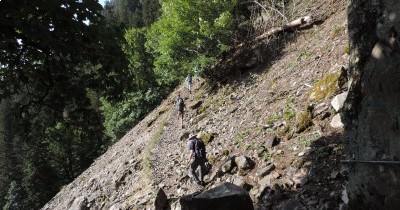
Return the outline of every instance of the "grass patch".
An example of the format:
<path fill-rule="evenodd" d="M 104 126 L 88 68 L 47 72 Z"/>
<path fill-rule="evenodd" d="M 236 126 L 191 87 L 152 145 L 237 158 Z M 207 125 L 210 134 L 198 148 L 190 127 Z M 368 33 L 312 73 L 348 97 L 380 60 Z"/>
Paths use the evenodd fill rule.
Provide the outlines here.
<path fill-rule="evenodd" d="M 268 124 L 272 124 L 276 122 L 276 121 L 280 119 L 280 117 L 278 113 L 274 112 L 270 114 L 269 114 L 266 119 L 266 123 Z"/>
<path fill-rule="evenodd" d="M 312 115 L 311 110 L 308 106 L 307 109 L 300 113 L 297 119 L 296 128 L 296 132 L 299 133 L 303 132 L 305 130 L 310 126 L 312 125 Z"/>
<path fill-rule="evenodd" d="M 200 132 L 197 137 L 201 139 L 206 145 L 211 141 L 213 140 L 213 136 L 209 133 L 205 132 Z"/>
<path fill-rule="evenodd" d="M 298 141 L 299 145 L 303 147 L 303 148 L 310 147 L 313 141 L 311 138 L 307 138 L 303 136 L 304 137 L 300 137 Z"/>
<path fill-rule="evenodd" d="M 297 58 L 298 62 L 300 60 L 306 60 L 311 58 L 312 56 L 313 55 L 309 52 L 305 50 L 304 50 L 302 51 L 301 51 Z"/>
<path fill-rule="evenodd" d="M 157 129 L 156 133 L 147 145 L 144 152 L 143 164 L 144 166 L 144 171 L 149 181 L 153 180 L 152 179 L 151 168 L 151 163 L 152 151 L 158 143 L 159 143 L 164 132 L 164 127 L 168 125 L 167 116 L 170 116 L 171 114 L 170 112 L 169 115 L 165 115 L 162 120 L 159 127 Z"/>
<path fill-rule="evenodd" d="M 335 25 L 333 28 L 332 32 L 331 33 L 331 37 L 334 38 L 340 35 L 344 29 L 344 27 L 339 26 Z"/>
<path fill-rule="evenodd" d="M 249 136 L 249 131 L 247 130 L 240 132 L 236 134 L 234 142 L 234 145 L 239 146 L 240 146 L 241 142 L 242 143 L 244 139 L 245 138 Z"/>
<path fill-rule="evenodd" d="M 286 101 L 285 106 L 283 112 L 283 117 L 286 121 L 290 121 L 296 116 L 296 112 L 294 108 L 294 102 L 293 98 L 288 98 Z"/>

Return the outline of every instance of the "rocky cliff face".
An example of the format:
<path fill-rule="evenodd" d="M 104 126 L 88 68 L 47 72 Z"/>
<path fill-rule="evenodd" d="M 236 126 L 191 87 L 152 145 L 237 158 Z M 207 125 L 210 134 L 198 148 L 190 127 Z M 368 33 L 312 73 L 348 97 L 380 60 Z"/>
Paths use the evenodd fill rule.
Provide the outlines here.
<path fill-rule="evenodd" d="M 400 204 L 399 180 L 400 176 L 399 163 L 395 163 L 400 157 L 399 125 L 400 101 L 399 82 L 400 76 L 399 72 L 400 62 L 399 44 L 400 4 L 396 1 L 382 1 L 378 2 L 350 1 L 349 12 L 349 25 L 351 49 L 351 76 L 353 83 L 350 93 L 352 97 L 347 104 L 346 111 L 347 111 L 346 132 L 350 145 L 350 157 L 353 162 L 348 188 L 352 209 L 397 209 Z"/>
<path fill-rule="evenodd" d="M 231 77 L 223 84 L 210 84 L 199 78 L 194 79 L 194 92 L 190 95 L 184 86 L 179 87 L 165 101 L 104 154 L 94 162 L 92 166 L 70 184 L 64 187 L 60 191 L 43 209 L 155 209 L 155 202 L 159 188 L 164 190 L 172 209 L 180 209 L 177 200 L 183 195 L 212 188 L 224 182 L 231 182 L 248 190 L 257 209 L 337 209 L 346 205 L 347 197 L 342 195 L 344 181 L 347 175 L 347 169 L 341 167 L 339 161 L 345 158 L 340 117 L 330 103 L 336 94 L 348 91 L 345 76 L 348 57 L 347 27 L 345 1 L 325 1 L 320 4 L 312 4 L 305 12 L 328 14 L 325 19 L 313 27 L 290 33 L 265 43 L 267 50 L 257 58 L 265 62 L 256 68 Z M 201 187 L 192 182 L 187 172 L 186 140 L 190 133 L 197 133 L 206 143 L 209 160 L 213 167 L 206 177 L 206 187 Z M 181 127 L 172 104 L 178 91 L 184 96 L 187 108 L 184 120 L 184 128 Z M 339 97 L 333 102 L 338 111 L 342 106 L 343 100 Z"/>

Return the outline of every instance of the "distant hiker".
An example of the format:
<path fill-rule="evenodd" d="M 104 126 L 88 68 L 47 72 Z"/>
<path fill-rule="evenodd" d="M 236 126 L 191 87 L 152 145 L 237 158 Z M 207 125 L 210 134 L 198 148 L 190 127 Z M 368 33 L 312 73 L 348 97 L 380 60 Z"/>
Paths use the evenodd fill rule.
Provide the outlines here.
<path fill-rule="evenodd" d="M 178 96 L 175 102 L 175 108 L 178 112 L 178 121 L 180 116 L 181 119 L 181 126 L 183 129 L 183 121 L 185 106 L 184 100 L 183 99 L 180 95 L 180 93 L 178 93 Z"/>
<path fill-rule="evenodd" d="M 192 78 L 190 74 L 188 74 L 186 78 L 187 86 L 188 89 L 190 94 L 191 94 L 192 79 Z"/>
<path fill-rule="evenodd" d="M 197 136 L 191 136 L 188 141 L 187 145 L 189 152 L 189 158 L 188 162 L 190 165 L 190 173 L 194 181 L 198 184 L 204 186 L 204 183 L 203 178 L 205 174 L 205 170 L 206 168 L 205 163 L 207 162 L 206 155 L 206 148 L 204 143 L 201 139 L 196 137 Z M 196 171 L 198 167 L 200 167 L 200 171 L 199 176 L 196 175 Z"/>

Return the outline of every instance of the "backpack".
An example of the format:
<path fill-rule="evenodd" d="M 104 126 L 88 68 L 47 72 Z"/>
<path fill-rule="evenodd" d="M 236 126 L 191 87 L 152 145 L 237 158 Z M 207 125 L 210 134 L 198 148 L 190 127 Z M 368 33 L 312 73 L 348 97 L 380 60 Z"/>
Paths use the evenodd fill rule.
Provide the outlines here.
<path fill-rule="evenodd" d="M 189 76 L 186 78 L 187 82 L 191 84 L 192 82 L 192 78 L 193 77 Z"/>
<path fill-rule="evenodd" d="M 195 158 L 200 159 L 206 159 L 206 150 L 204 142 L 201 139 L 197 138 L 193 138 Z"/>
<path fill-rule="evenodd" d="M 184 104 L 184 103 L 183 99 L 179 97 L 176 102 L 175 105 L 176 110 L 183 110 Z"/>

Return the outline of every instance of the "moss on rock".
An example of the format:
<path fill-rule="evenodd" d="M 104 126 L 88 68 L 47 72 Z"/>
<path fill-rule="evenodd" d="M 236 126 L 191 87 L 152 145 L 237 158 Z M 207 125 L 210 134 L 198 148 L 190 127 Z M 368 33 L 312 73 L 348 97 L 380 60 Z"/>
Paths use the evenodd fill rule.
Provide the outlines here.
<path fill-rule="evenodd" d="M 202 140 L 206 145 L 210 142 L 211 142 L 213 138 L 212 134 L 205 132 L 201 132 L 197 134 L 197 138 L 203 139 Z"/>
<path fill-rule="evenodd" d="M 332 96 L 335 94 L 339 87 L 338 86 L 338 81 L 341 74 L 341 72 L 337 72 L 335 73 L 331 73 L 327 75 L 322 79 L 316 83 L 313 87 L 308 93 L 310 100 L 315 101 L 319 101 Z"/>
<path fill-rule="evenodd" d="M 309 107 L 307 107 L 307 109 L 300 113 L 297 118 L 296 127 L 296 132 L 299 133 L 303 132 L 306 129 L 310 126 L 312 125 L 312 109 Z"/>

